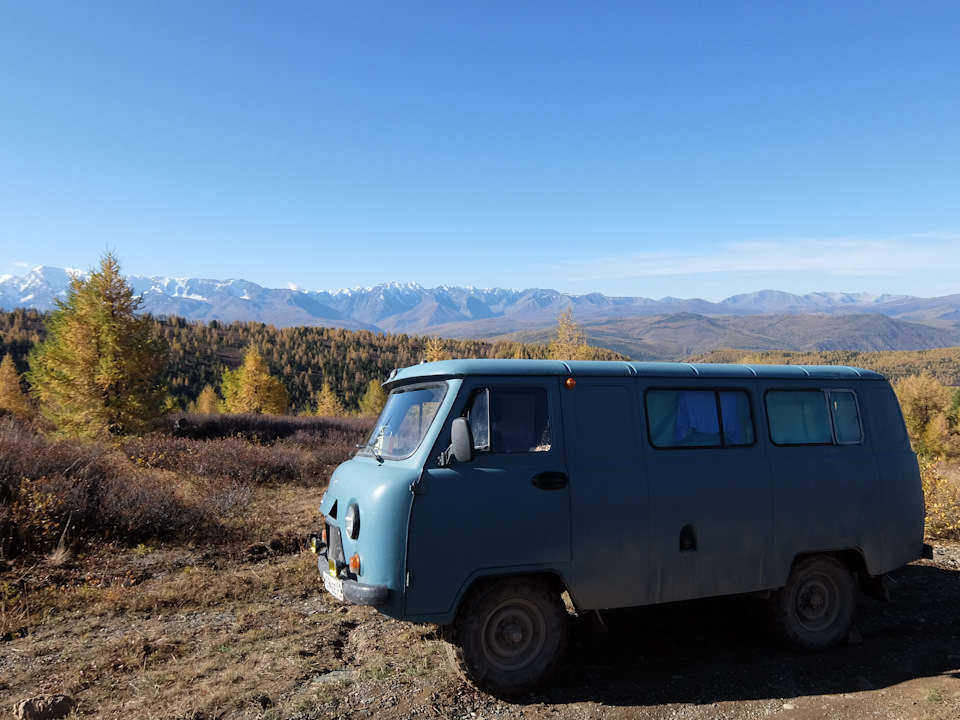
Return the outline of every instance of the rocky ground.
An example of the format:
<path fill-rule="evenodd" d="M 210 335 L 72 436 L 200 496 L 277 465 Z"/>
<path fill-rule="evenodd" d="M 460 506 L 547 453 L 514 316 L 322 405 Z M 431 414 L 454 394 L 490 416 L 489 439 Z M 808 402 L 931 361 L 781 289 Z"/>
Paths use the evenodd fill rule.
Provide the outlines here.
<path fill-rule="evenodd" d="M 577 720 L 592 718 L 757 718 L 776 716 L 798 720 L 880 718 L 954 720 L 960 716 L 960 544 L 936 544 L 934 560 L 921 560 L 891 575 L 888 604 L 863 597 L 856 631 L 845 646 L 827 652 L 803 655 L 774 648 L 763 632 L 761 606 L 741 599 L 691 602 L 619 613 L 607 619 L 606 633 L 587 623 L 575 624 L 567 657 L 552 682 L 535 693 L 504 701 L 476 691 L 449 669 L 438 629 L 391 621 L 368 609 L 341 605 L 320 590 L 311 557 L 292 542 L 248 548 L 235 565 L 207 552 L 191 558 L 189 550 L 125 553 L 114 558 L 98 583 L 90 581 L 90 568 L 62 572 L 63 596 L 78 594 L 87 603 L 49 609 L 31 625 L 8 632 L 0 643 L 0 714 L 26 698 L 64 693 L 76 701 L 76 716 L 102 718 L 263 718 L 307 720 L 315 718 L 515 718 Z M 70 589 L 64 578 L 84 572 L 88 580 Z"/>
<path fill-rule="evenodd" d="M 868 598 L 862 600 L 857 630 L 847 645 L 828 652 L 811 654 L 788 653 L 770 645 L 762 630 L 762 607 L 737 599 L 692 602 L 625 613 L 610 620 L 605 635 L 581 627 L 575 634 L 568 656 L 555 681 L 538 692 L 508 703 L 480 694 L 450 677 L 418 684 L 361 683 L 349 693 L 356 717 L 397 718 L 421 715 L 429 717 L 626 718 L 758 718 L 776 715 L 798 720 L 829 718 L 960 718 L 960 545 L 937 545 L 934 560 L 919 561 L 893 574 L 889 586 L 891 602 L 884 604 Z M 354 633 L 389 633 L 392 623 L 375 619 Z"/>

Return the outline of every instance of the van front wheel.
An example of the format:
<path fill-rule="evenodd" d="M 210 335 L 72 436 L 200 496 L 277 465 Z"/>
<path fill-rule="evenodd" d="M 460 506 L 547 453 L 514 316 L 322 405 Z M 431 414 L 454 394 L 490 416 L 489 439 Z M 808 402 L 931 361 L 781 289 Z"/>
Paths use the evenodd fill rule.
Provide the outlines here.
<path fill-rule="evenodd" d="M 559 595 L 538 579 L 511 578 L 482 585 L 474 590 L 463 604 L 452 627 L 449 648 L 451 657 L 463 676 L 479 688 L 495 695 L 511 695 L 530 689 L 544 680 L 552 671 L 560 659 L 566 644 L 568 615 Z"/>
<path fill-rule="evenodd" d="M 856 590 L 853 576 L 845 564 L 835 557 L 826 555 L 807 557 L 797 561 L 792 569 L 786 586 L 773 594 L 770 600 L 774 635 L 782 643 L 795 649 L 806 650 L 820 650 L 837 645 L 845 639 L 853 623 L 856 606 Z"/>

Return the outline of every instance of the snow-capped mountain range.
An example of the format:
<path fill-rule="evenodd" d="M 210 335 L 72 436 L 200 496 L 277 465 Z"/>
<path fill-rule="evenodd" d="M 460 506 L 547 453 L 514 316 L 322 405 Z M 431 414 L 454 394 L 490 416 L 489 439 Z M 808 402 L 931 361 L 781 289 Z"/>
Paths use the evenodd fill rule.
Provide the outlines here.
<path fill-rule="evenodd" d="M 373 287 L 324 291 L 266 288 L 246 280 L 177 279 L 161 277 L 127 276 L 135 292 L 142 295 L 144 311 L 157 315 L 175 315 L 198 321 L 258 321 L 279 327 L 300 326 L 323 326 L 400 333 L 482 338 L 555 327 L 558 312 L 572 307 L 577 321 L 588 330 L 619 324 L 632 319 L 685 315 L 734 318 L 769 314 L 880 315 L 911 324 L 921 324 L 926 331 L 944 333 L 943 337 L 928 334 L 923 342 L 931 347 L 960 344 L 960 295 L 924 299 L 904 296 L 827 292 L 798 295 L 770 290 L 736 295 L 717 303 L 699 299 L 612 297 L 600 294 L 570 295 L 547 289 L 508 290 L 447 287 L 426 288 L 414 283 L 388 283 Z M 9 310 L 19 307 L 53 310 L 56 298 L 64 298 L 72 276 L 80 271 L 41 266 L 22 276 L 0 275 L 0 309 Z"/>

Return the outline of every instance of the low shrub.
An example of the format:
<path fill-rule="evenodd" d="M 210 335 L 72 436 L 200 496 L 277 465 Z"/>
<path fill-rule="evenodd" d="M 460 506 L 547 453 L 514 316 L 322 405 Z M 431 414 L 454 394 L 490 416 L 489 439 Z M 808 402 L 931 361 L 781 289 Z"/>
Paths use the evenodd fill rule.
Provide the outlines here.
<path fill-rule="evenodd" d="M 64 538 L 74 541 L 91 538 L 137 542 L 142 539 L 187 531 L 199 522 L 198 513 L 181 503 L 175 485 L 158 476 L 133 467 L 113 448 L 93 442 L 62 439 L 40 434 L 29 425 L 7 416 L 0 424 L 0 556 L 10 557 L 26 552 L 48 552 Z"/>
<path fill-rule="evenodd" d="M 138 466 L 161 469 L 188 475 L 201 481 L 217 478 L 226 478 L 243 485 L 257 485 L 272 482 L 292 482 L 306 486 L 315 486 L 326 482 L 332 467 L 347 459 L 369 432 L 372 422 L 367 418 L 277 418 L 273 416 L 181 416 L 172 435 L 156 433 L 129 441 L 124 446 L 127 456 Z M 190 430 L 190 437 L 186 436 L 184 427 Z"/>
<path fill-rule="evenodd" d="M 0 417 L 0 558 L 11 558 L 24 553 L 47 553 L 66 542 L 98 539 L 133 544 L 147 540 L 171 539 L 204 529 L 220 528 L 223 520 L 244 510 L 250 501 L 252 488 L 270 483 L 289 483 L 305 487 L 323 487 L 335 465 L 346 459 L 369 432 L 371 420 L 360 418 L 266 418 L 262 416 L 222 417 L 193 427 L 202 428 L 208 439 L 194 439 L 165 432 L 126 440 L 119 446 L 46 435 L 31 424 L 8 414 Z"/>
<path fill-rule="evenodd" d="M 927 538 L 960 540 L 960 486 L 943 474 L 935 462 L 923 459 L 920 464 L 921 476 L 926 508 L 926 533 Z"/>
<path fill-rule="evenodd" d="M 358 432 L 362 435 L 372 427 L 373 419 L 362 417 L 336 417 L 286 416 L 255 414 L 222 414 L 214 415 L 180 414 L 173 418 L 169 428 L 174 436 L 200 440 L 230 437 L 237 437 L 260 443 L 270 443 L 299 434 L 312 435 L 323 441 L 335 441 L 337 436 L 354 437 Z"/>
<path fill-rule="evenodd" d="M 199 479 L 219 477 L 231 479 L 242 484 L 256 485 L 274 481 L 299 481 L 303 474 L 302 459 L 297 449 L 274 445 L 270 446 L 256 445 L 237 437 L 222 438 L 200 441 L 184 438 L 159 435 L 152 435 L 131 440 L 123 446 L 128 458 L 140 467 L 166 470 Z"/>

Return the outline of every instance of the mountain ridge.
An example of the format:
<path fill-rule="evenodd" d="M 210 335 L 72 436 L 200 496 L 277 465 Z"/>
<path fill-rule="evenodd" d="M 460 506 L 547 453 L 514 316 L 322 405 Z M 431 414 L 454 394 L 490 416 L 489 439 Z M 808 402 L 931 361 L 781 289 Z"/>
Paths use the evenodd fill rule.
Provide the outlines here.
<path fill-rule="evenodd" d="M 128 282 L 143 299 L 143 310 L 156 316 L 175 315 L 194 321 L 252 321 L 281 327 L 321 326 L 389 333 L 432 334 L 454 338 L 538 337 L 555 326 L 558 313 L 571 308 L 592 343 L 618 350 L 638 359 L 678 359 L 679 351 L 701 352 L 721 346 L 754 350 L 832 348 L 847 342 L 845 349 L 913 350 L 960 345 L 960 294 L 934 298 L 886 294 L 819 292 L 800 295 L 771 289 L 741 294 L 716 302 L 696 298 L 663 298 L 659 300 L 637 296 L 575 295 L 542 288 L 512 289 L 445 286 L 428 288 L 416 283 L 385 283 L 367 288 L 359 287 L 320 291 L 292 287 L 271 289 L 243 279 L 175 278 L 127 275 Z M 77 270 L 41 266 L 22 276 L 0 275 L 0 309 L 11 310 L 20 307 L 50 310 L 65 296 L 72 276 L 89 274 Z"/>

